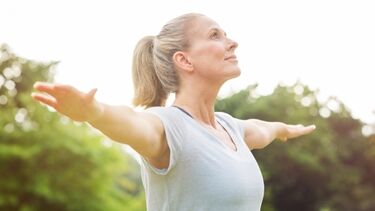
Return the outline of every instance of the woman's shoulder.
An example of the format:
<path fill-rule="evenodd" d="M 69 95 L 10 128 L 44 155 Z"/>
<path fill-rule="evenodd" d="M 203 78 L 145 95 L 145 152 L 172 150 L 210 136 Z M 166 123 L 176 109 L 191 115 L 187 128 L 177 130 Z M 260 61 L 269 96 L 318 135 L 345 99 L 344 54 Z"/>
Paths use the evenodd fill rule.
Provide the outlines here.
<path fill-rule="evenodd" d="M 174 107 L 154 106 L 155 107 L 150 107 L 144 110 L 144 112 L 150 113 L 155 115 L 159 117 L 159 118 L 163 120 L 163 122 L 167 123 L 167 122 L 175 124 L 179 124 L 183 123 L 185 119 L 183 117 L 179 110 Z"/>
<path fill-rule="evenodd" d="M 166 115 L 169 114 L 175 113 L 175 109 L 173 107 L 167 106 L 154 106 L 152 107 L 146 108 L 144 111 L 144 112 L 157 113 Z"/>
<path fill-rule="evenodd" d="M 215 115 L 219 117 L 220 118 L 230 120 L 234 119 L 233 118 L 233 116 L 232 115 L 222 111 L 215 111 Z"/>

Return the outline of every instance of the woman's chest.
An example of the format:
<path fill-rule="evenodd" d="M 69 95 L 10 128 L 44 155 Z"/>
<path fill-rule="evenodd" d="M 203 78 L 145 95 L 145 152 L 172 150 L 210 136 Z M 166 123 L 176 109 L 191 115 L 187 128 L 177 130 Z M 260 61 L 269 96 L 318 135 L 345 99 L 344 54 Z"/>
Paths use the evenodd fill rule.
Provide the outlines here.
<path fill-rule="evenodd" d="M 224 201 L 241 200 L 252 198 L 263 198 L 264 185 L 262 175 L 258 165 L 252 154 L 248 149 L 246 145 L 236 142 L 237 151 L 235 151 L 223 143 L 218 143 L 219 139 L 204 135 L 195 135 L 190 137 L 189 143 L 184 145 L 178 166 L 181 171 L 181 177 L 188 185 L 185 190 L 195 190 L 201 197 Z M 228 141 L 233 142 L 229 136 Z"/>

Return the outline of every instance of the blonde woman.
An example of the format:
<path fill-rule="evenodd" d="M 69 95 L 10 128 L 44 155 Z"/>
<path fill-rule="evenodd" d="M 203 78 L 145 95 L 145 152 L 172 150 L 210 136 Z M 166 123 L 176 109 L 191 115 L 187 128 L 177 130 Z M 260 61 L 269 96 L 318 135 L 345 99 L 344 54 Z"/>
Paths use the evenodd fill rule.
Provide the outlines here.
<path fill-rule="evenodd" d="M 260 210 L 264 191 L 264 182 L 258 165 L 250 150 L 263 148 L 276 139 L 285 140 L 307 134 L 314 130 L 315 126 L 290 125 L 279 122 L 267 122 L 254 119 L 242 120 L 234 118 L 228 114 L 214 111 L 214 103 L 221 86 L 227 81 L 240 75 L 240 69 L 235 54 L 238 44 L 227 37 L 225 32 L 216 22 L 201 14 L 186 14 L 169 21 L 156 36 L 148 36 L 140 40 L 135 49 L 133 61 L 133 78 L 135 90 L 134 106 L 145 106 L 144 112 L 137 111 L 127 106 L 111 106 L 95 101 L 96 88 L 85 94 L 68 85 L 36 83 L 34 87 L 42 93 L 33 93 L 33 98 L 55 109 L 62 114 L 76 121 L 87 122 L 115 141 L 129 145 L 141 155 L 142 179 L 146 194 L 147 210 L 154 211 L 241 210 Z M 169 93 L 177 94 L 172 106 L 164 106 Z"/>

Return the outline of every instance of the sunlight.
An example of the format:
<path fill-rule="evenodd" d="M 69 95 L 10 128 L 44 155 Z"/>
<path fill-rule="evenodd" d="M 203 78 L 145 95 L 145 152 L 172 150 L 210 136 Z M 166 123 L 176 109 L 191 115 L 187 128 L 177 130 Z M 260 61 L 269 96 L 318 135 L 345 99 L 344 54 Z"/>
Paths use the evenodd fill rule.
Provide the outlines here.
<path fill-rule="evenodd" d="M 375 133 L 374 128 L 375 130 L 374 126 L 368 125 L 364 125 L 362 128 L 362 133 L 363 135 L 368 137 L 369 136 Z"/>
<path fill-rule="evenodd" d="M 4 85 L 8 90 L 12 90 L 15 89 L 16 84 L 15 83 L 15 82 L 11 80 L 7 80 Z"/>
<path fill-rule="evenodd" d="M 301 99 L 301 104 L 306 107 L 308 107 L 312 104 L 312 100 L 311 96 L 306 96 Z"/>
<path fill-rule="evenodd" d="M 15 116 L 15 119 L 17 123 L 23 123 L 25 121 L 27 114 L 27 110 L 24 108 L 22 108 L 18 110 Z"/>
<path fill-rule="evenodd" d="M 320 116 L 324 117 L 322 118 L 327 118 L 331 115 L 331 111 L 329 109 L 325 107 L 324 107 L 320 109 L 319 112 Z"/>
<path fill-rule="evenodd" d="M 0 76 L 0 88 L 4 85 L 5 81 L 5 79 L 1 74 Z"/>
<path fill-rule="evenodd" d="M 1 95 L 0 98 L 0 105 L 4 105 L 7 104 L 8 100 L 6 96 L 5 95 Z"/>
<path fill-rule="evenodd" d="M 297 95 L 302 95 L 304 91 L 304 87 L 300 84 L 297 84 L 294 88 L 294 93 Z"/>
<path fill-rule="evenodd" d="M 330 98 L 326 104 L 327 106 L 331 111 L 338 112 L 340 111 L 340 105 L 338 101 L 336 100 L 338 99 L 332 98 L 331 99 Z"/>

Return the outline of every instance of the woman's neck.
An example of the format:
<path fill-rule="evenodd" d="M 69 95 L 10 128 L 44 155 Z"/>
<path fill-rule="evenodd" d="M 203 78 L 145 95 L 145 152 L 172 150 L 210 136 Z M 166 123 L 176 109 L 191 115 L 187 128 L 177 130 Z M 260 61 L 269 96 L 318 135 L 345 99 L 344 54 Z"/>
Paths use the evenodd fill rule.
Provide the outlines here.
<path fill-rule="evenodd" d="M 208 126 L 215 128 L 217 126 L 214 114 L 214 106 L 218 90 L 212 90 L 210 91 L 207 89 L 204 91 L 197 89 L 187 89 L 180 91 L 176 94 L 176 98 L 172 105 L 177 106 L 183 109 L 191 115 L 196 120 Z"/>

